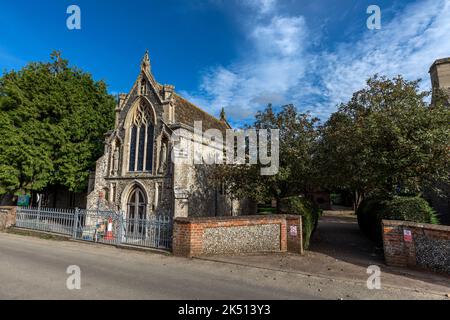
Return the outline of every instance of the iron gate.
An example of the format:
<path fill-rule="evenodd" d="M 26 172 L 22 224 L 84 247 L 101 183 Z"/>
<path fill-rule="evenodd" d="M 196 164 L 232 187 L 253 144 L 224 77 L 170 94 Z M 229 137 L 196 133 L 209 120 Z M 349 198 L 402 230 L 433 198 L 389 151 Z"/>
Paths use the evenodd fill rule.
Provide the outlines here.
<path fill-rule="evenodd" d="M 125 218 L 124 212 L 93 210 L 84 210 L 76 209 L 70 210 L 43 208 L 31 208 L 17 207 L 16 226 L 22 228 L 59 234 L 68 235 L 75 239 L 93 242 L 116 245 L 123 244 L 146 247 L 166 249 L 170 249 L 172 244 L 172 218 L 168 216 L 157 216 L 153 215 L 146 217 L 138 217 L 131 219 Z"/>

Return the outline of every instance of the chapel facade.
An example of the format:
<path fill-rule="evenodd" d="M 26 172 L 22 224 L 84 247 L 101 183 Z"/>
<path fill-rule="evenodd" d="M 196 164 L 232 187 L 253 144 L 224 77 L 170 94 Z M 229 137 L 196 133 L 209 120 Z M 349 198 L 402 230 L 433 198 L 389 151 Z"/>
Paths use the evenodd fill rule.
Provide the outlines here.
<path fill-rule="evenodd" d="M 173 162 L 171 156 L 176 144 L 185 145 L 187 149 L 177 148 L 178 156 L 187 158 L 192 149 L 193 144 L 205 144 L 200 140 L 195 138 L 194 121 L 201 121 L 203 130 L 215 130 L 225 135 L 226 130 L 231 128 L 222 112 L 221 119 L 217 119 L 183 98 L 176 93 L 173 85 L 162 85 L 157 82 L 152 73 L 149 55 L 147 51 L 141 63 L 139 76 L 128 94 L 120 94 L 115 112 L 115 129 L 106 134 L 104 155 L 97 161 L 96 172 L 90 184 L 87 200 L 87 209 L 96 210 L 114 210 L 122 212 L 128 217 L 138 217 L 142 219 L 151 215 L 164 215 L 174 217 L 239 215 L 239 203 L 230 199 L 222 188 L 215 188 L 208 179 L 209 165 L 195 165 L 187 161 L 183 163 Z M 207 151 L 214 146 L 201 146 Z"/>

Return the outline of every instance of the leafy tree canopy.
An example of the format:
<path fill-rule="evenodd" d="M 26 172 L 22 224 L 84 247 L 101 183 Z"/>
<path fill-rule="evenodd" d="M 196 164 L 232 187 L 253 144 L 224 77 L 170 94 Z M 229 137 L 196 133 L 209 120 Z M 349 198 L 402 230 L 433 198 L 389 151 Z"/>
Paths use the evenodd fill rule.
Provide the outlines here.
<path fill-rule="evenodd" d="M 450 160 L 449 156 L 450 144 L 450 109 L 444 102 L 442 95 L 436 94 L 434 104 L 426 103 L 429 92 L 420 92 L 419 81 L 408 81 L 399 76 L 393 79 L 376 76 L 368 80 L 367 87 L 355 93 L 349 102 L 341 105 L 339 109 L 325 124 L 321 129 L 321 137 L 315 155 L 317 164 L 321 169 L 322 183 L 337 188 L 345 188 L 363 195 L 377 195 L 388 197 L 398 194 L 419 194 L 424 188 L 436 185 L 435 181 L 445 181 L 449 178 Z"/>
<path fill-rule="evenodd" d="M 293 105 L 285 105 L 277 114 L 270 104 L 264 111 L 257 113 L 254 123 L 248 128 L 261 129 L 276 129 L 280 131 L 279 171 L 276 175 L 268 176 L 261 175 L 261 165 L 238 165 L 234 166 L 224 165 L 217 168 L 215 178 L 227 185 L 233 195 L 239 198 L 246 197 L 263 202 L 274 198 L 279 199 L 307 191 L 313 179 L 313 171 L 312 154 L 314 143 L 317 139 L 317 131 L 316 124 L 318 119 L 312 117 L 308 114 L 299 113 Z"/>
<path fill-rule="evenodd" d="M 86 187 L 90 170 L 94 168 L 96 159 L 102 154 L 104 135 L 113 126 L 114 112 L 114 98 L 107 93 L 107 85 L 102 81 L 95 81 L 90 74 L 69 66 L 69 62 L 61 57 L 60 52 L 52 52 L 51 62 L 43 62 L 31 63 L 18 72 L 12 71 L 5 73 L 0 79 L 0 194 L 15 192 L 19 190 L 40 190 L 49 185 L 62 185 L 73 191 L 81 191 Z"/>

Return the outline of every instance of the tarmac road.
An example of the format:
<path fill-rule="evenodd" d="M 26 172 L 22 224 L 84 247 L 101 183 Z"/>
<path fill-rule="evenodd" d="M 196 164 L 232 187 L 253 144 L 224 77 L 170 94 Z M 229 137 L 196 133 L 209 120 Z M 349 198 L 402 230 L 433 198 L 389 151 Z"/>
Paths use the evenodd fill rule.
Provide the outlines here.
<path fill-rule="evenodd" d="M 66 241 L 45 240 L 31 237 L 0 233 L 0 299 L 170 299 L 192 300 L 215 299 L 231 300 L 252 299 L 262 300 L 267 299 L 343 299 L 350 297 L 360 299 L 439 299 L 439 296 L 390 289 L 376 292 L 367 289 L 364 285 L 348 283 L 250 267 L 199 260 L 178 258 L 166 255 L 143 252 L 138 252 L 105 246 Z M 69 276 L 66 272 L 68 267 L 74 265 L 79 266 L 81 273 L 81 290 L 68 290 L 66 283 Z"/>

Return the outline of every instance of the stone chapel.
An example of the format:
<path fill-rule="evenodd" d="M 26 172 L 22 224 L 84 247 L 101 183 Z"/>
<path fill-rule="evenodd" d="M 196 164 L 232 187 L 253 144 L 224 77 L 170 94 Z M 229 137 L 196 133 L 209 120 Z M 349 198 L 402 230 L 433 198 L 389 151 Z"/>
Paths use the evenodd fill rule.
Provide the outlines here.
<path fill-rule="evenodd" d="M 199 143 L 193 139 L 194 129 L 194 121 L 201 121 L 203 130 L 214 129 L 219 130 L 225 134 L 226 130 L 231 128 L 222 112 L 221 119 L 217 119 L 183 98 L 176 93 L 173 85 L 162 85 L 157 82 L 152 73 L 149 55 L 147 51 L 141 63 L 139 76 L 128 94 L 120 94 L 115 112 L 115 128 L 106 134 L 104 155 L 97 161 L 95 176 L 91 181 L 87 199 L 87 209 L 114 210 L 121 211 L 124 215 L 143 218 L 153 215 L 167 215 L 173 217 L 237 215 L 239 211 L 239 203 L 228 198 L 223 191 L 210 185 L 207 178 L 207 165 L 196 165 L 171 161 L 171 152 L 174 146 L 173 137 L 177 137 L 176 141 L 184 140 L 188 143 Z"/>

